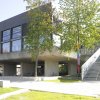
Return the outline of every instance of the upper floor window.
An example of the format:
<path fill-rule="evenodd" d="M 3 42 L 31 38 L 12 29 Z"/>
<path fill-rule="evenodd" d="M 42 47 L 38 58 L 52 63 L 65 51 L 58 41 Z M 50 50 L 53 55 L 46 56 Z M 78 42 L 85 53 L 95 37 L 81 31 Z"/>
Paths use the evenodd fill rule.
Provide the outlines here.
<path fill-rule="evenodd" d="M 22 35 L 22 27 L 20 26 L 13 28 L 12 37 L 12 39 L 20 38 Z"/>
<path fill-rule="evenodd" d="M 16 41 L 12 41 L 12 52 L 19 51 L 21 51 L 21 40 L 14 40 Z"/>
<path fill-rule="evenodd" d="M 8 43 L 3 43 L 2 46 L 2 51 L 3 53 L 7 53 L 10 52 L 10 42 L 6 42 Z"/>
<path fill-rule="evenodd" d="M 11 31 L 9 30 L 5 30 L 7 31 L 3 31 L 3 39 L 2 37 L 3 42 L 11 41 L 10 40 L 10 35 Z"/>

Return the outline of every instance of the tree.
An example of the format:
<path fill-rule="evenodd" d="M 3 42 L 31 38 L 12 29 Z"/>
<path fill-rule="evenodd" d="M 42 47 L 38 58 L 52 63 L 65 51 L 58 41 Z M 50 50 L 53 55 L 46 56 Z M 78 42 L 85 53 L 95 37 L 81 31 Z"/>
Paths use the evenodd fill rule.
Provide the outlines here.
<path fill-rule="evenodd" d="M 89 48 L 94 46 L 94 44 L 96 44 L 100 38 L 100 30 L 98 31 L 99 28 L 98 28 L 100 24 L 100 8 L 99 4 L 100 5 L 98 1 L 96 0 L 60 0 L 60 8 L 61 16 L 63 19 L 63 23 L 62 21 L 63 26 L 62 31 L 62 43 L 61 50 L 67 51 L 71 51 L 72 50 L 77 51 L 78 59 L 78 68 L 79 68 L 80 64 L 80 49 L 83 45 L 85 48 Z M 79 69 L 78 70 L 78 73 L 80 73 Z"/>
<path fill-rule="evenodd" d="M 27 51 L 31 54 L 32 60 L 33 61 L 35 61 L 35 76 L 37 76 L 37 70 L 39 55 L 45 51 L 48 50 L 50 51 L 52 49 L 53 45 L 53 41 L 51 40 L 51 36 L 54 30 L 54 28 L 52 24 L 52 11 L 50 3 L 49 4 L 45 4 L 44 6 L 44 2 L 43 2 L 40 0 L 34 0 L 34 3 L 33 0 L 26 0 L 28 4 L 27 9 L 28 7 L 29 12 L 28 10 L 28 15 L 29 21 L 27 30 L 29 31 L 27 32 L 25 40 L 26 46 Z"/>

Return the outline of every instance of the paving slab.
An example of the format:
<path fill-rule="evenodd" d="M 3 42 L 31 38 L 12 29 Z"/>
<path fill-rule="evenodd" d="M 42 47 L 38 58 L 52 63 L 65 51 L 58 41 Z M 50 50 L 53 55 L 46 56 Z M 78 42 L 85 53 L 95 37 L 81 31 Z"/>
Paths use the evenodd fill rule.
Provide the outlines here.
<path fill-rule="evenodd" d="M 18 95 L 16 94 L 24 93 L 30 91 L 27 89 L 19 89 L 21 90 L 12 91 L 14 92 L 7 93 L 0 95 L 0 100 L 2 99 L 6 100 L 5 99 L 13 95 Z"/>
<path fill-rule="evenodd" d="M 21 88 L 35 90 L 43 91 L 54 92 L 58 93 L 71 94 L 79 95 L 90 96 L 96 97 L 100 96 L 100 82 L 82 82 L 68 83 L 61 83 L 47 82 L 40 82 L 32 81 L 29 81 L 25 82 L 12 82 L 11 85 L 12 87 L 16 87 Z"/>

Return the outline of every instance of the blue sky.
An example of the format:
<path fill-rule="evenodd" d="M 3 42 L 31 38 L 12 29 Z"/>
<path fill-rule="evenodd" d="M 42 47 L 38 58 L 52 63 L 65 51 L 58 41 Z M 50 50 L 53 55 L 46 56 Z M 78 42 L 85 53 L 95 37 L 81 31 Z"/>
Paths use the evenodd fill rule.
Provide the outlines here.
<path fill-rule="evenodd" d="M 0 0 L 0 22 L 4 20 L 8 19 L 21 13 L 26 11 L 26 2 L 23 1 L 25 0 Z M 56 3 L 60 0 L 55 0 L 54 5 L 55 6 L 58 4 Z"/>
<path fill-rule="evenodd" d="M 26 2 L 25 4 L 24 0 L 0 0 L 0 22 L 14 16 L 26 11 Z"/>

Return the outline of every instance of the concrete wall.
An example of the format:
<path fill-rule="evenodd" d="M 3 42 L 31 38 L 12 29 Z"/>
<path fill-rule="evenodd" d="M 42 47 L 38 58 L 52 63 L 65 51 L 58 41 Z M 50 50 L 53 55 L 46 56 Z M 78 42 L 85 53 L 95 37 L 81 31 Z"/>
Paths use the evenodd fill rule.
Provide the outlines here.
<path fill-rule="evenodd" d="M 6 63 L 8 64 L 4 64 L 4 68 L 3 73 L 4 76 L 15 76 L 16 74 L 16 64 L 12 64 Z"/>
<path fill-rule="evenodd" d="M 34 64 L 30 63 L 23 63 L 22 61 L 21 66 L 21 70 L 22 76 L 30 76 L 34 74 L 34 67 L 35 69 Z"/>
<path fill-rule="evenodd" d="M 68 66 L 68 75 L 76 75 L 77 73 L 77 64 L 73 62 L 71 63 L 69 63 Z"/>
<path fill-rule="evenodd" d="M 46 77 L 47 76 L 58 76 L 59 75 L 59 71 L 58 62 L 56 61 L 45 61 L 45 73 L 44 71 Z"/>

